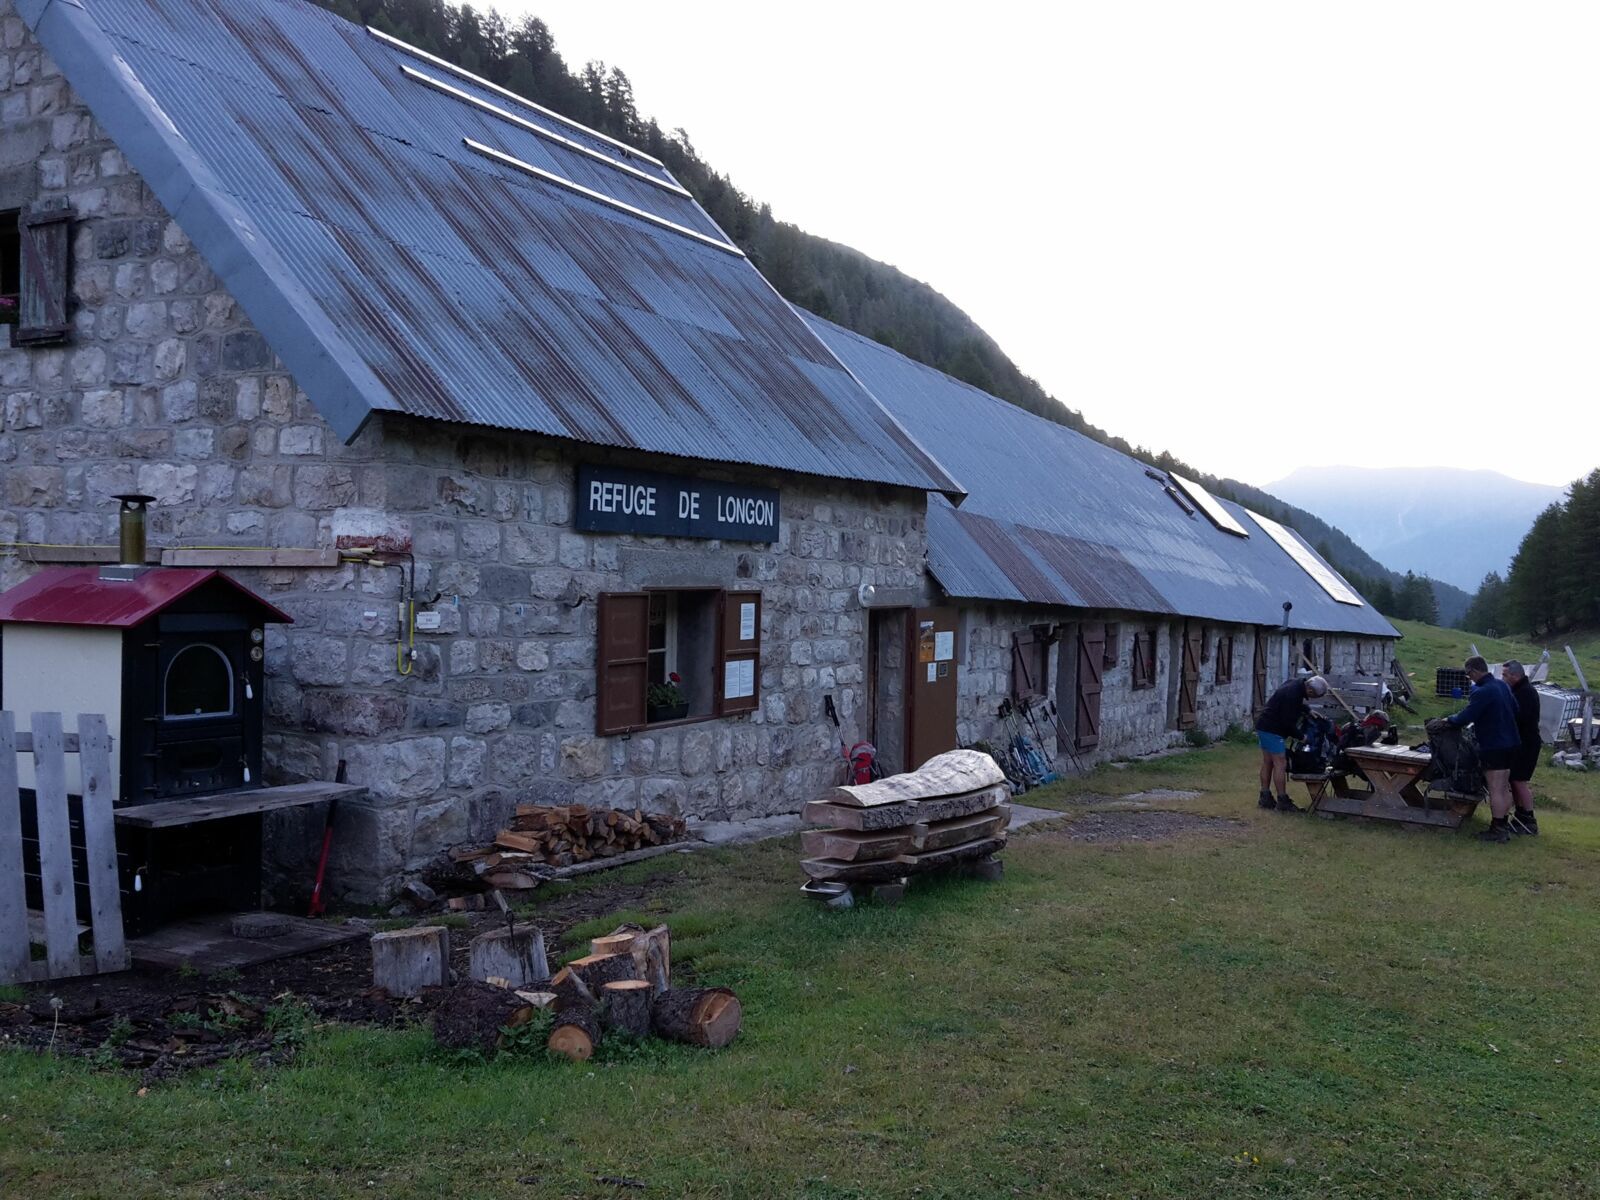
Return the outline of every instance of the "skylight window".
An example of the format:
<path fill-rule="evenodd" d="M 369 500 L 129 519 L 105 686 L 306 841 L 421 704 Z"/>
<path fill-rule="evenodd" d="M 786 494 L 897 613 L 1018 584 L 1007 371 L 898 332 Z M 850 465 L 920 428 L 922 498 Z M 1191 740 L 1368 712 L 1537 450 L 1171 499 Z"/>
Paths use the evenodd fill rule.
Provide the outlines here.
<path fill-rule="evenodd" d="M 1170 477 L 1177 485 L 1220 530 L 1240 537 L 1249 538 L 1249 532 L 1200 484 L 1174 473 Z"/>
<path fill-rule="evenodd" d="M 463 143 L 471 150 L 493 160 L 544 181 L 569 190 L 588 198 L 738 257 L 745 257 L 744 252 L 734 245 L 654 214 L 582 185 L 470 138 L 463 138 Z"/>
<path fill-rule="evenodd" d="M 688 197 L 690 193 L 672 180 L 639 169 L 608 155 L 595 150 L 475 96 L 444 81 L 402 64 L 401 70 L 407 77 L 567 149 L 681 197 Z"/>
<path fill-rule="evenodd" d="M 1301 542 L 1293 532 L 1284 526 L 1251 510 L 1246 509 L 1250 516 L 1295 562 L 1337 602 L 1354 606 L 1364 606 L 1364 601 L 1329 567 L 1315 554 Z"/>

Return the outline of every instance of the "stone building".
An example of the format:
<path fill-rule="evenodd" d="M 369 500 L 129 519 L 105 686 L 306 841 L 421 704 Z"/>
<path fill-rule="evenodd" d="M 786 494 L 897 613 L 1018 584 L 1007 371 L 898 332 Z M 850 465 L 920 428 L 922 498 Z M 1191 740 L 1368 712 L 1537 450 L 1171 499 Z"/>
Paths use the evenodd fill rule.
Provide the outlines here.
<path fill-rule="evenodd" d="M 197 1 L 179 28 L 146 2 L 5 4 L 0 207 L 22 245 L 25 312 L 1 358 L 0 587 L 50 562 L 85 561 L 115 537 L 116 494 L 152 495 L 151 539 L 171 563 L 223 566 L 295 619 L 267 633 L 268 773 L 272 781 L 330 777 L 341 759 L 369 799 L 341 813 L 331 878 L 348 896 L 374 897 L 449 843 L 492 835 L 518 800 L 578 800 L 727 819 L 795 809 L 834 777 L 841 755 L 820 698 L 830 694 L 848 720 L 865 682 L 865 584 L 920 598 L 925 585 L 925 492 L 961 490 L 854 379 L 659 165 L 297 0 Z M 305 842 L 283 828 L 272 842 L 304 871 Z M 647 704 L 664 694 L 676 674 L 683 709 Z M 51 262 L 35 219 L 60 238 Z"/>
<path fill-rule="evenodd" d="M 814 316 L 811 325 L 853 372 L 969 489 L 960 507 L 930 496 L 927 518 L 930 564 L 939 603 L 954 611 L 958 735 L 963 743 L 1005 741 L 1000 702 L 1036 696 L 1056 718 L 1042 724 L 1054 751 L 1086 765 L 1179 742 L 1193 730 L 1215 738 L 1233 724 L 1246 724 L 1267 693 L 1304 664 L 1342 675 L 1385 673 L 1397 631 L 1289 529 L 1060 425 L 1045 420 Z"/>
<path fill-rule="evenodd" d="M 793 311 L 658 162 L 425 55 L 298 0 L 0 0 L 0 312 L 14 320 L 0 366 L 0 590 L 49 564 L 113 561 L 117 495 L 152 495 L 151 540 L 162 564 L 222 567 L 294 619 L 266 634 L 266 772 L 271 782 L 330 778 L 341 761 L 368 798 L 340 810 L 330 882 L 346 898 L 377 899 L 451 843 L 491 836 L 516 802 L 565 800 L 671 809 L 694 819 L 736 819 L 793 810 L 841 774 L 840 737 L 877 736 L 892 766 L 995 734 L 996 704 L 1022 686 L 1055 696 L 1070 726 L 1091 686 L 1079 642 L 1102 640 L 1098 742 L 1074 739 L 1088 758 L 1155 748 L 1188 723 L 1215 732 L 1249 711 L 1255 638 L 1293 598 L 1296 636 L 1326 635 L 1342 662 L 1357 634 L 1375 649 L 1395 632 L 1366 608 L 1336 604 L 1268 537 L 1235 538 L 1182 514 L 1140 465 L 997 401 Z M 1232 680 L 1183 685 L 1173 647 L 1192 641 L 1206 662 L 1231 637 Z M 313 837 L 305 820 L 280 816 L 267 841 L 284 871 L 303 871 Z M 1026 473 L 1010 460 L 1008 437 L 1032 439 Z M 1050 574 L 1063 555 L 1082 564 L 1073 586 Z M 1093 471 L 1120 489 L 1112 524 Z M 1029 551 L 1038 534 L 1075 538 Z M 970 448 L 953 430 L 977 422 Z"/>

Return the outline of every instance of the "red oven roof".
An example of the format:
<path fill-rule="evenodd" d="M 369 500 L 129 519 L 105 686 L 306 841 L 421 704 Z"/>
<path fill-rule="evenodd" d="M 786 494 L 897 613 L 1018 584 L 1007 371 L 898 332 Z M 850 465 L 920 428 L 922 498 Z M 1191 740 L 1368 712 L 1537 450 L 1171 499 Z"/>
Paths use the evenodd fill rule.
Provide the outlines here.
<path fill-rule="evenodd" d="M 140 624 L 196 589 L 216 579 L 229 587 L 261 613 L 260 621 L 292 624 L 292 618 L 221 572 L 213 569 L 189 568 L 154 568 L 129 581 L 102 580 L 97 567 L 50 567 L 0 595 L 0 621 L 125 628 Z"/>

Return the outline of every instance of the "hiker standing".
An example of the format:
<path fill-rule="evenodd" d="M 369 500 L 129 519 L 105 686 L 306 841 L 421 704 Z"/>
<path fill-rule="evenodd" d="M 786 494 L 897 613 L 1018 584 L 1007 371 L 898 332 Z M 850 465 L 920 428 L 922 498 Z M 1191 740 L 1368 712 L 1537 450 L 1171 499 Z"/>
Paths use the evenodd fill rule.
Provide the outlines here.
<path fill-rule="evenodd" d="M 1540 758 L 1543 746 L 1540 728 L 1540 699 L 1538 691 L 1528 678 L 1525 667 L 1519 661 L 1509 660 L 1502 665 L 1501 678 L 1509 687 L 1517 706 L 1517 725 L 1520 741 L 1510 773 L 1510 785 L 1515 807 L 1510 815 L 1509 826 L 1513 833 L 1534 836 L 1539 832 L 1533 805 L 1531 778 Z"/>
<path fill-rule="evenodd" d="M 1273 693 L 1256 719 L 1255 726 L 1261 753 L 1259 808 L 1280 811 L 1303 811 L 1287 794 L 1287 751 L 1285 739 L 1295 735 L 1308 709 L 1307 700 L 1327 695 L 1327 681 L 1320 675 L 1291 678 Z"/>
<path fill-rule="evenodd" d="M 1428 721 L 1426 727 L 1431 733 L 1442 723 L 1455 727 L 1471 724 L 1475 730 L 1480 760 L 1486 780 L 1492 819 L 1490 828 L 1477 834 L 1480 840 L 1504 844 L 1510 840 L 1508 817 L 1512 802 L 1509 778 L 1514 757 L 1521 744 L 1517 723 L 1517 704 L 1505 682 L 1489 674 L 1486 661 L 1479 655 L 1465 660 L 1464 667 L 1473 687 L 1467 706 L 1456 714 Z"/>

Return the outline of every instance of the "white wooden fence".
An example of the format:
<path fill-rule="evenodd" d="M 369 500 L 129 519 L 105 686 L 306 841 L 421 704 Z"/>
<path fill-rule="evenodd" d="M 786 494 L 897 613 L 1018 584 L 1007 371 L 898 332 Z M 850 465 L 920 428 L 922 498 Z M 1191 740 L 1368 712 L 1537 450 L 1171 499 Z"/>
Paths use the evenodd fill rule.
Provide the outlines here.
<path fill-rule="evenodd" d="M 103 714 L 80 714 L 77 734 L 64 734 L 60 713 L 34 713 L 30 733 L 16 733 L 14 714 L 0 710 L 0 985 L 125 969 L 128 960 L 121 915 L 110 775 L 112 743 Z M 24 875 L 22 804 L 18 783 L 17 757 L 24 752 L 33 754 L 42 913 L 29 912 Z M 66 754 L 79 753 L 83 784 L 82 813 L 90 910 L 88 927 L 79 922 L 66 779 Z M 79 940 L 84 932 L 92 934 L 92 954 L 81 954 Z M 32 946 L 43 946 L 44 959 L 34 960 Z"/>

